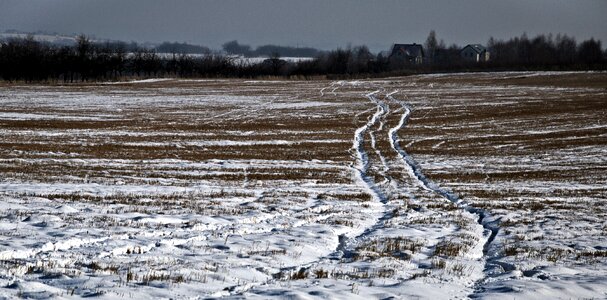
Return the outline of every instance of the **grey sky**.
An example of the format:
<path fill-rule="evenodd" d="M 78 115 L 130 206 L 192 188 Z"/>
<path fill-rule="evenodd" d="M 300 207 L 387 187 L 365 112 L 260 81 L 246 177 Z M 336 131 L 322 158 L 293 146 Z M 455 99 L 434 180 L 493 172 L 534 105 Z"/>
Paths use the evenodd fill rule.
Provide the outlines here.
<path fill-rule="evenodd" d="M 167 41 L 189 42 L 219 48 L 222 43 L 234 39 L 251 45 L 270 44 L 309 46 L 328 49 L 340 46 L 366 44 L 374 50 L 381 50 L 396 42 L 423 42 L 431 29 L 435 29 L 439 38 L 449 44 L 486 43 L 489 37 L 506 38 L 526 32 L 531 36 L 537 33 L 564 33 L 575 36 L 579 40 L 595 37 L 607 43 L 607 0 L 449 0 L 438 1 L 420 0 L 413 1 L 381 0 L 208 0 L 95 0 L 0 0 L 0 32 L 10 28 L 25 31 L 43 30 L 69 34 L 74 33 L 84 33 L 110 39 L 158 42 Z"/>

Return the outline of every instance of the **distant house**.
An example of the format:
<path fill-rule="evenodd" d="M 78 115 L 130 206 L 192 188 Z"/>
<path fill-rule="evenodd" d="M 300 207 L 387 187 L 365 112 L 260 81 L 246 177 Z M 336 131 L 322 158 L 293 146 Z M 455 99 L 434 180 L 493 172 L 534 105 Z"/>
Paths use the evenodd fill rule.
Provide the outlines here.
<path fill-rule="evenodd" d="M 419 44 L 412 43 L 414 44 L 394 44 L 392 51 L 390 55 L 390 60 L 394 60 L 414 64 L 419 64 L 423 63 L 424 57 L 424 52 L 422 46 Z"/>
<path fill-rule="evenodd" d="M 490 55 L 490 54 L 485 47 L 479 44 L 470 44 L 466 46 L 459 52 L 461 56 L 464 60 L 468 61 L 475 62 L 484 62 L 489 61 Z"/>

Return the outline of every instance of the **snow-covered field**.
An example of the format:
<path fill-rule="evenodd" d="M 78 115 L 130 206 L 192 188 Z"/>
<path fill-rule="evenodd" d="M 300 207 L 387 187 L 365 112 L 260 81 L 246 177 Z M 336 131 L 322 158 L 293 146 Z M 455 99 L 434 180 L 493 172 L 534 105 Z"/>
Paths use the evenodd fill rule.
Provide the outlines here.
<path fill-rule="evenodd" d="M 435 75 L 353 81 L 147 80 L 117 84 L 54 86 L 0 85 L 0 298 L 66 298 L 93 297 L 113 299 L 180 298 L 212 298 L 461 299 L 471 298 L 536 299 L 604 299 L 607 293 L 607 73 L 532 72 Z"/>

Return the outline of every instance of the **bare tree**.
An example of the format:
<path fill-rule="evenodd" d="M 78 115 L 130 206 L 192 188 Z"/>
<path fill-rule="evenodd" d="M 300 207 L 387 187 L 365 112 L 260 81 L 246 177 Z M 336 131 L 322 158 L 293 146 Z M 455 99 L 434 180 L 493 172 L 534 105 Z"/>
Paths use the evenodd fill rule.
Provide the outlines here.
<path fill-rule="evenodd" d="M 574 38 L 559 34 L 556 38 L 556 50 L 558 58 L 558 62 L 561 64 L 571 64 L 574 62 L 576 54 L 577 43 Z"/>
<path fill-rule="evenodd" d="M 436 36 L 435 30 L 431 30 L 425 42 L 426 54 L 430 62 L 433 62 L 436 55 L 437 50 L 438 46 L 438 42 Z"/>

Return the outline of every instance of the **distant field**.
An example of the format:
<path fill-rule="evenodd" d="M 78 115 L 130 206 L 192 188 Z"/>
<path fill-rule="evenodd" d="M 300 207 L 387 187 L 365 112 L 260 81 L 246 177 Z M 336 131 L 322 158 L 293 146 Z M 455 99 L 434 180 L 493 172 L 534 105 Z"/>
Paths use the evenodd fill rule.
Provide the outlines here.
<path fill-rule="evenodd" d="M 177 80 L 161 79 L 90 85 L 0 85 L 0 297 L 44 298 L 98 297 L 115 299 L 160 297 L 185 298 L 227 297 L 266 298 L 447 298 L 564 299 L 607 298 L 607 73 L 542 72 L 422 75 L 378 80 L 330 81 Z"/>

